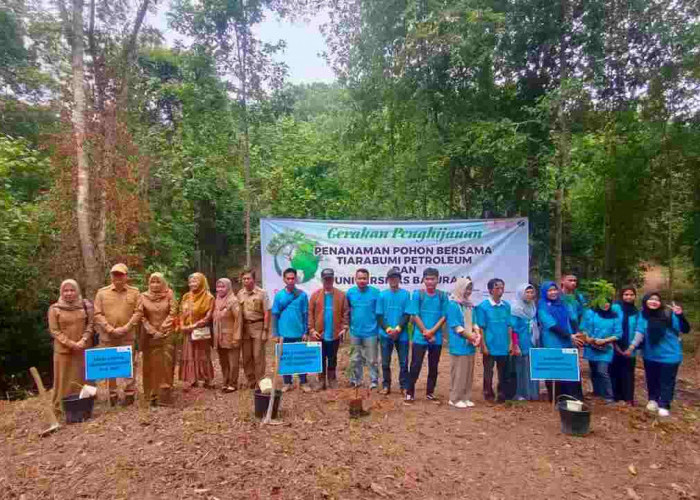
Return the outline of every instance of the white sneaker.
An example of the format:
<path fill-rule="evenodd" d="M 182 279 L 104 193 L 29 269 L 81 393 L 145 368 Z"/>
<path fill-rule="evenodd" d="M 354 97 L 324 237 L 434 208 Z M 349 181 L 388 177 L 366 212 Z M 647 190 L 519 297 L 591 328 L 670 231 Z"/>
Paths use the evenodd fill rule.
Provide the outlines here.
<path fill-rule="evenodd" d="M 466 407 L 472 408 L 470 407 L 475 407 L 475 403 L 474 403 L 470 400 L 466 400 L 465 403 Z"/>
<path fill-rule="evenodd" d="M 461 409 L 465 409 L 468 407 L 465 401 L 459 401 L 453 405 L 457 408 Z"/>
<path fill-rule="evenodd" d="M 646 408 L 646 410 L 650 412 L 656 413 L 659 409 L 658 404 L 656 401 L 651 400 L 647 403 Z"/>
<path fill-rule="evenodd" d="M 670 411 L 667 409 L 663 408 L 659 408 L 658 412 L 658 416 L 661 417 L 669 417 L 670 415 Z"/>

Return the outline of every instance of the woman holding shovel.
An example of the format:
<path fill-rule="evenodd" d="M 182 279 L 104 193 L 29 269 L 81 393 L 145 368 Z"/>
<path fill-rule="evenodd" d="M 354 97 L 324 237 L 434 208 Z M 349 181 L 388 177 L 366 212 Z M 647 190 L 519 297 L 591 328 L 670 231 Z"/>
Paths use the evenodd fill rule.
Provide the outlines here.
<path fill-rule="evenodd" d="M 90 346 L 93 330 L 93 308 L 90 302 L 82 298 L 79 285 L 75 280 L 67 279 L 61 283 L 59 300 L 50 306 L 48 314 L 49 330 L 50 334 L 53 338 L 54 351 L 53 360 L 54 380 L 52 401 L 55 408 L 60 411 L 61 400 L 70 394 L 79 392 L 81 387 L 84 383 L 84 350 Z"/>

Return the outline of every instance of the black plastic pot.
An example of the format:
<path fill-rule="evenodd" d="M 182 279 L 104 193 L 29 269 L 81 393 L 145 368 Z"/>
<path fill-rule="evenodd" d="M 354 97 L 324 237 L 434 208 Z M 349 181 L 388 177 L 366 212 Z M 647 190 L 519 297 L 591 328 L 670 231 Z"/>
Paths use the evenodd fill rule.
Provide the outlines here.
<path fill-rule="evenodd" d="M 82 422 L 91 418 L 93 411 L 95 398 L 93 397 L 79 399 L 79 394 L 70 394 L 62 399 L 62 407 L 65 415 L 66 423 L 77 423 Z"/>
<path fill-rule="evenodd" d="M 567 409 L 566 401 L 558 401 L 557 406 L 559 411 L 561 423 L 561 432 L 569 435 L 584 436 L 590 432 L 590 425 L 591 413 L 587 406 L 584 403 L 582 411 L 573 411 Z"/>
<path fill-rule="evenodd" d="M 260 419 L 264 418 L 268 410 L 270 398 L 270 394 L 263 393 L 257 388 L 254 393 L 254 402 L 255 416 Z M 275 398 L 272 411 L 272 419 L 277 418 L 278 413 L 281 401 L 282 393 L 281 389 L 275 392 Z"/>

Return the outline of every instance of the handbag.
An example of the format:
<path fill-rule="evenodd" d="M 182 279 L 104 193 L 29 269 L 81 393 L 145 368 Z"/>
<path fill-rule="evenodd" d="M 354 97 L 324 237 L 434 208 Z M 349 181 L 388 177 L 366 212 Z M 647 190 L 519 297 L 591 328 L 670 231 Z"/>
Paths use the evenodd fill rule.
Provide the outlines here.
<path fill-rule="evenodd" d="M 196 328 L 192 330 L 191 334 L 191 338 L 193 341 L 202 340 L 206 340 L 211 339 L 211 330 L 209 326 L 205 326 L 201 328 Z"/>

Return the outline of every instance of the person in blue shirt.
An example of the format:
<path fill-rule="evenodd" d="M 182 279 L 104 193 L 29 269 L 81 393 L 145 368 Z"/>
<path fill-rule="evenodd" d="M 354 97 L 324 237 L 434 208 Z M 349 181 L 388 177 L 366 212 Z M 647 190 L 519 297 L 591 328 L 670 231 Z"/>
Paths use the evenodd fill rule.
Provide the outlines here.
<path fill-rule="evenodd" d="M 558 286 L 552 281 L 546 281 L 540 286 L 540 297 L 537 310 L 538 321 L 540 326 L 540 335 L 542 348 L 571 348 L 583 346 L 583 335 L 579 334 L 574 327 L 574 322 L 566 305 L 563 301 Z M 558 381 L 553 383 L 547 380 L 546 384 L 550 402 L 555 395 L 567 395 L 583 401 L 581 382 Z"/>
<path fill-rule="evenodd" d="M 442 328 L 446 321 L 447 307 L 449 299 L 446 293 L 436 288 L 439 278 L 439 271 L 434 268 L 425 268 L 423 275 L 423 283 L 426 289 L 414 290 L 409 307 L 409 312 L 414 325 L 413 339 L 408 389 L 405 398 L 405 404 L 411 404 L 415 398 L 415 385 L 420 375 L 425 354 L 428 354 L 427 400 L 436 401 L 437 397 L 434 393 L 437 381 L 439 360 L 442 348 Z"/>
<path fill-rule="evenodd" d="M 473 320 L 474 306 L 470 299 L 473 287 L 471 278 L 458 278 L 450 298 L 448 306 L 447 321 L 449 333 L 450 373 L 450 390 L 449 405 L 456 408 L 463 409 L 475 406 L 471 399 L 476 346 L 480 344 L 481 336 L 478 329 Z"/>
<path fill-rule="evenodd" d="M 644 359 L 644 366 L 649 400 L 646 409 L 651 412 L 658 412 L 659 417 L 668 417 L 675 390 L 675 386 L 678 369 L 682 360 L 682 348 L 680 334 L 690 332 L 690 326 L 683 314 L 683 308 L 673 303 L 668 312 L 658 292 L 654 292 L 644 296 L 642 300 L 642 309 L 634 339 L 625 353 L 630 356 L 639 345 L 644 342 L 642 351 Z"/>
<path fill-rule="evenodd" d="M 308 328 L 310 340 L 322 342 L 322 372 L 319 376 L 320 389 L 337 388 L 337 378 L 336 373 L 338 348 L 348 328 L 349 316 L 349 307 L 345 293 L 334 287 L 334 269 L 327 268 L 322 270 L 321 275 L 323 287 L 313 293 L 309 300 Z"/>
<path fill-rule="evenodd" d="M 621 300 L 614 304 L 613 308 L 621 318 L 622 328 L 622 335 L 613 346 L 614 351 L 613 360 L 610 366 L 610 374 L 612 382 L 614 400 L 624 402 L 631 406 L 634 406 L 636 356 L 628 356 L 624 354 L 633 339 L 639 319 L 639 312 L 635 304 L 637 296 L 636 290 L 633 286 L 622 287 L 620 294 Z"/>
<path fill-rule="evenodd" d="M 381 292 L 379 298 L 376 311 L 380 328 L 380 335 L 379 339 L 381 343 L 383 384 L 382 394 L 388 395 L 391 390 L 391 361 L 393 350 L 396 349 L 400 368 L 399 379 L 400 390 L 403 396 L 408 386 L 408 356 L 409 344 L 407 328 L 409 317 L 407 311 L 410 301 L 410 296 L 409 292 L 399 287 L 401 280 L 401 273 L 399 267 L 393 267 L 387 272 L 387 277 L 390 288 Z"/>
<path fill-rule="evenodd" d="M 350 382 L 353 387 L 358 387 L 362 385 L 364 366 L 368 364 L 370 379 L 370 389 L 378 388 L 378 337 L 377 304 L 379 297 L 379 292 L 376 288 L 369 286 L 370 272 L 363 268 L 357 270 L 355 274 L 355 286 L 349 289 L 346 295 L 350 309 L 350 338 L 353 351 L 351 357 L 352 377 Z"/>
<path fill-rule="evenodd" d="M 622 336 L 622 325 L 621 318 L 616 311 L 612 309 L 614 290 L 610 284 L 608 291 L 601 291 L 591 302 L 591 308 L 586 310 L 581 325 L 581 331 L 586 335 L 584 351 L 584 359 L 588 360 L 590 369 L 590 375 L 595 395 L 604 399 L 607 405 L 615 402 L 609 372 L 609 367 L 613 357 L 613 345 Z"/>
<path fill-rule="evenodd" d="M 511 326 L 511 309 L 509 303 L 501 299 L 505 289 L 505 282 L 498 278 L 493 278 L 486 284 L 491 297 L 481 302 L 477 308 L 477 324 L 483 333 L 482 351 L 483 357 L 483 388 L 484 400 L 493 401 L 495 397 L 493 386 L 494 364 L 498 371 L 497 402 L 503 402 L 514 399 L 516 387 L 516 377 L 513 356 L 520 356 L 520 351 Z"/>
<path fill-rule="evenodd" d="M 560 291 L 562 300 L 567 307 L 573 322 L 574 330 L 578 332 L 580 330 L 580 326 L 587 303 L 583 295 L 577 291 L 578 283 L 578 277 L 571 273 L 563 273 L 561 279 L 561 287 Z"/>
<path fill-rule="evenodd" d="M 297 271 L 293 268 L 288 268 L 283 273 L 285 288 L 279 291 L 275 296 L 271 312 L 273 316 L 273 336 L 276 337 L 278 343 L 288 343 L 301 342 L 306 339 L 308 320 L 308 297 L 305 292 L 296 287 L 297 277 Z M 284 384 L 282 390 L 285 392 L 293 389 L 293 379 L 291 375 L 284 375 L 283 380 Z M 305 392 L 311 391 L 307 383 L 307 374 L 299 374 L 299 380 L 300 388 Z"/>
<path fill-rule="evenodd" d="M 531 381 L 530 376 L 530 368 L 529 364 L 530 356 L 530 348 L 539 346 L 539 328 L 536 315 L 535 288 L 530 284 L 524 284 L 519 287 L 516 293 L 516 299 L 511 308 L 511 325 L 517 337 L 521 355 L 515 358 L 516 382 L 516 400 L 539 400 L 539 381 Z"/>

